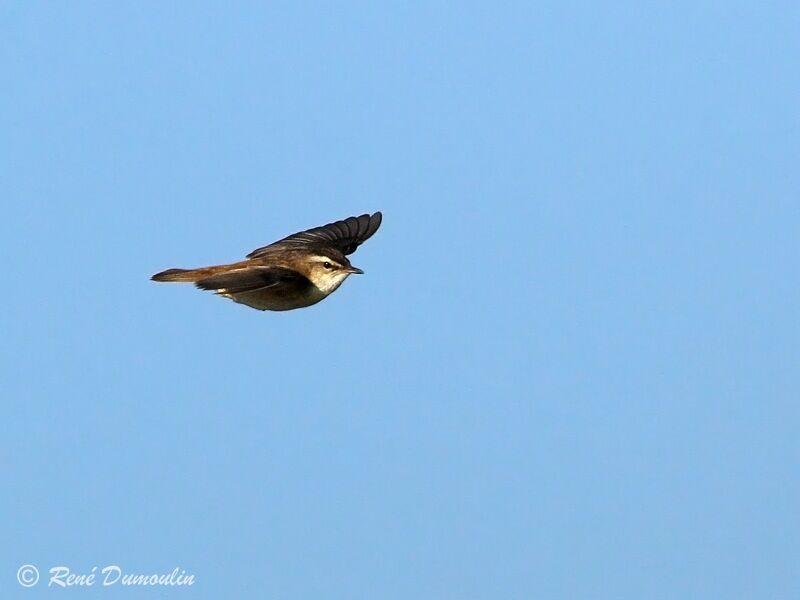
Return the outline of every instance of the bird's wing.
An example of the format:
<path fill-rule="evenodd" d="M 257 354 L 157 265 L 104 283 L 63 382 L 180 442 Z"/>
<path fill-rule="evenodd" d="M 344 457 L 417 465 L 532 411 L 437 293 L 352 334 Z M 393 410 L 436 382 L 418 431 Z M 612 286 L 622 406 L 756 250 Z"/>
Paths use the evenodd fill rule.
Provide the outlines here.
<path fill-rule="evenodd" d="M 278 289 L 296 284 L 303 279 L 305 279 L 303 275 L 291 269 L 283 267 L 274 267 L 248 266 L 250 267 L 239 268 L 224 272 L 196 281 L 195 286 L 204 290 L 211 290 L 221 294 L 233 294 L 251 292 L 269 288 Z"/>
<path fill-rule="evenodd" d="M 267 255 L 276 250 L 322 248 L 333 247 L 346 255 L 355 252 L 358 246 L 371 237 L 379 229 L 382 219 L 382 215 L 379 211 L 371 215 L 365 214 L 358 217 L 352 217 L 294 234 L 271 244 L 257 249 L 248 254 L 246 258 L 256 258 Z"/>

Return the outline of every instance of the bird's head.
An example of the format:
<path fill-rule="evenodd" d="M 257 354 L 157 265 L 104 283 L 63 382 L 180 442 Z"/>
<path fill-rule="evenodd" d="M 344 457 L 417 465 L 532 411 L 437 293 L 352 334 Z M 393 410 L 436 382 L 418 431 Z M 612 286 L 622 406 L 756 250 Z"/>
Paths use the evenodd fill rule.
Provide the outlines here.
<path fill-rule="evenodd" d="M 351 265 L 349 260 L 344 254 L 337 252 L 321 252 L 314 254 L 310 254 L 305 260 L 305 275 L 315 286 L 326 294 L 329 294 L 337 289 L 350 274 L 363 274 L 362 270 Z"/>

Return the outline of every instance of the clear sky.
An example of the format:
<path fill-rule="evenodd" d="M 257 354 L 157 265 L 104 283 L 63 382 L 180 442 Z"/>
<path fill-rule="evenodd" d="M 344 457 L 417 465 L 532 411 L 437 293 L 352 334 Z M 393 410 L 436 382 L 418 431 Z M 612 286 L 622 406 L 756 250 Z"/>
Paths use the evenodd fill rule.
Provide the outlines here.
<path fill-rule="evenodd" d="M 440 600 L 573 599 L 796 599 L 800 591 L 800 348 L 798 267 L 800 220 L 800 11 L 796 2 L 692 2 L 662 3 L 175 3 L 5 2 L 0 5 L 0 233 L 5 284 L 0 303 L 2 385 L 0 597 L 9 598 L 91 597 Z M 365 272 L 318 306 L 289 313 L 261 313 L 183 286 L 150 283 L 155 271 L 238 260 L 250 250 L 298 230 L 375 209 L 385 212 L 383 229 L 351 258 Z M 110 564 L 134 574 L 184 570 L 196 576 L 193 588 L 48 590 L 47 569 L 64 565 L 81 575 Z M 43 572 L 38 586 L 23 590 L 14 574 L 28 562 Z"/>

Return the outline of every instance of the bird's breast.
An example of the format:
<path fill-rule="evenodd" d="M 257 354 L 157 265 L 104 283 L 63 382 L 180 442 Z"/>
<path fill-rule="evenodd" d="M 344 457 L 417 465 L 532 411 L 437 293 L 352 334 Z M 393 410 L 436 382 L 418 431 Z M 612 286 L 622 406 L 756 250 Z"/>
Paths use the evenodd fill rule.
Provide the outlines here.
<path fill-rule="evenodd" d="M 317 303 L 329 295 L 311 285 L 306 288 L 301 290 L 285 291 L 279 291 L 268 289 L 244 293 L 226 294 L 229 298 L 238 303 L 246 305 L 259 310 L 283 311 L 306 307 Z"/>

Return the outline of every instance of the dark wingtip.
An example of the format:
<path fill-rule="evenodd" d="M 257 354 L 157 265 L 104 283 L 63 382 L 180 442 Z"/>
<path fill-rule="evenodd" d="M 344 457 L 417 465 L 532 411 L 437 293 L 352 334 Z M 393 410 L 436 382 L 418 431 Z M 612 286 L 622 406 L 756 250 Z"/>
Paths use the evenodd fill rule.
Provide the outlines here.
<path fill-rule="evenodd" d="M 376 211 L 370 218 L 368 229 L 368 233 L 367 237 L 372 236 L 379 228 L 382 222 L 383 215 L 381 211 Z"/>
<path fill-rule="evenodd" d="M 205 283 L 199 281 L 193 283 L 196 289 L 203 291 L 214 291 L 218 288 L 214 288 Z"/>

